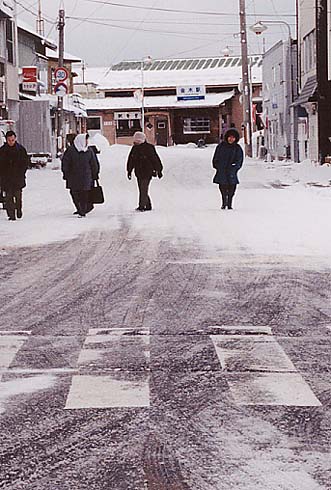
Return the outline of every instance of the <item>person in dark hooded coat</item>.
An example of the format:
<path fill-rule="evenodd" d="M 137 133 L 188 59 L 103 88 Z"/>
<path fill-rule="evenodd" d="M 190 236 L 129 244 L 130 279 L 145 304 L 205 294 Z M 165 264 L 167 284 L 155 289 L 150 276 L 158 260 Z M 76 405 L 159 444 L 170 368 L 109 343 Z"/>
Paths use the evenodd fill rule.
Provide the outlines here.
<path fill-rule="evenodd" d="M 213 182 L 219 185 L 222 198 L 222 204 L 221 209 L 232 209 L 232 205 L 233 197 L 236 191 L 237 184 L 239 184 L 237 173 L 242 166 L 244 157 L 242 148 L 239 144 L 239 133 L 235 128 L 231 128 L 224 134 L 224 140 L 217 146 L 214 154 L 212 163 L 216 171 Z"/>
<path fill-rule="evenodd" d="M 62 166 L 63 178 L 66 182 L 66 186 L 70 191 L 71 196 L 77 210 L 74 214 L 78 214 L 78 217 L 85 217 L 87 212 L 92 209 L 89 202 L 89 192 L 93 186 L 94 180 L 98 180 L 99 170 L 99 164 L 93 151 L 88 146 L 88 134 L 80 134 L 75 137 L 72 145 L 68 147 L 63 156 L 62 161 Z"/>

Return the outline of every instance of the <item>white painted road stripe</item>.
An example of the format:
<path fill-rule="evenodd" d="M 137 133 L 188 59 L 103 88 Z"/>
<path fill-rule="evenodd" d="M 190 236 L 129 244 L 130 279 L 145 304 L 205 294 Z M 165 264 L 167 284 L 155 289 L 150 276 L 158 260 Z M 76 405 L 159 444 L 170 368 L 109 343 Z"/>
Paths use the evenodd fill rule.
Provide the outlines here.
<path fill-rule="evenodd" d="M 65 409 L 107 408 L 140 407 L 149 407 L 150 403 L 149 382 L 149 378 L 139 381 L 121 380 L 111 376 L 100 376 L 81 375 L 73 377 L 71 387 L 66 404 Z"/>
<path fill-rule="evenodd" d="M 149 364 L 150 352 L 149 347 L 150 339 L 149 330 L 132 328 L 115 328 L 111 329 L 90 329 L 77 363 L 81 373 L 72 377 L 72 382 L 64 409 L 71 409 L 137 407 L 149 407 L 150 403 L 149 382 Z M 134 366 L 139 373 L 122 369 L 118 365 L 114 368 L 112 362 L 112 356 L 116 356 L 116 361 L 125 365 L 128 361 L 127 355 L 135 361 Z M 139 367 L 139 359 L 142 363 L 140 371 Z M 103 374 L 107 367 L 107 375 Z"/>
<path fill-rule="evenodd" d="M 261 338 L 258 335 L 254 340 L 253 336 L 231 336 L 231 338 L 226 338 L 226 336 L 212 336 L 212 340 L 214 344 L 220 362 L 224 370 L 240 372 L 246 371 L 289 372 L 295 372 L 296 369 L 292 362 L 278 343 L 274 337 Z"/>
<path fill-rule="evenodd" d="M 237 405 L 245 405 L 249 406 L 264 405 L 299 406 L 304 407 L 321 406 L 321 404 L 308 385 L 299 373 L 236 373 L 236 379 L 228 379 L 232 395 Z"/>
<path fill-rule="evenodd" d="M 210 336 L 223 369 L 228 371 L 228 383 L 235 402 L 239 405 L 271 405 L 294 406 L 321 406 L 320 402 L 297 370 L 274 336 L 246 335 L 243 329 L 243 335 L 214 335 Z"/>
<path fill-rule="evenodd" d="M 14 359 L 17 353 L 23 345 L 27 339 L 30 332 L 21 332 L 17 333 L 12 331 L 10 334 L 0 334 L 0 369 L 8 369 L 10 365 Z"/>

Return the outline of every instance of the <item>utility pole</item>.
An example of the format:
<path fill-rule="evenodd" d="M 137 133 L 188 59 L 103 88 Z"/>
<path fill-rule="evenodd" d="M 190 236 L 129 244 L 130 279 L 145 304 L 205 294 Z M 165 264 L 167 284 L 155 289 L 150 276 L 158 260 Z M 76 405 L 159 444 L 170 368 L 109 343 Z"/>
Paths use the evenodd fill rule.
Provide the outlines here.
<path fill-rule="evenodd" d="M 242 63 L 243 105 L 243 123 L 245 146 L 245 155 L 251 157 L 252 155 L 252 134 L 251 111 L 251 91 L 249 77 L 249 65 L 248 52 L 247 39 L 246 16 L 245 0 L 239 0 L 240 4 L 239 6 L 240 24 L 241 53 Z"/>
<path fill-rule="evenodd" d="M 37 32 L 40 36 L 45 37 L 44 24 L 44 20 L 42 16 L 42 11 L 41 0 L 38 0 L 38 14 L 36 22 L 36 30 Z"/>
<path fill-rule="evenodd" d="M 64 146 L 63 121 L 63 96 L 58 96 L 57 119 L 57 157 L 63 152 Z M 59 12 L 58 28 L 59 32 L 58 60 L 58 67 L 63 67 L 64 63 L 64 35 L 65 17 L 65 13 L 64 9 L 60 9 Z"/>

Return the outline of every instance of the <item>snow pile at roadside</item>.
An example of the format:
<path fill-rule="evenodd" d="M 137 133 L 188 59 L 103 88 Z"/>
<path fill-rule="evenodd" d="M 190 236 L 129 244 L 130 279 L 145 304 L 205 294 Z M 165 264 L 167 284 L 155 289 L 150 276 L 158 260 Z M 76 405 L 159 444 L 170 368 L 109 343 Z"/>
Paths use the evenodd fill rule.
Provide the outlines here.
<path fill-rule="evenodd" d="M 228 253 L 331 256 L 331 230 L 328 210 L 331 203 L 331 167 L 319 167 L 307 162 L 300 164 L 285 162 L 266 163 L 260 160 L 248 159 L 239 174 L 240 182 L 232 211 L 221 211 L 219 190 L 212 182 L 214 172 L 210 164 L 215 146 L 199 149 L 189 145 L 158 149 L 164 165 L 164 176 L 163 180 L 153 179 L 151 186 L 151 195 L 154 208 L 152 212 L 138 213 L 134 211 L 137 204 L 137 188 L 135 180 L 127 181 L 125 169 L 129 146 L 115 145 L 101 152 L 101 182 L 104 188 L 106 203 L 95 208 L 84 220 L 72 215 L 74 210 L 60 170 L 57 165 L 50 164 L 46 169 L 30 170 L 27 177 L 27 187 L 24 191 L 24 215 L 22 221 L 8 222 L 4 211 L 0 209 L 0 247 L 44 244 L 74 238 L 83 233 L 95 231 L 114 231 L 124 224 L 137 234 L 147 239 L 176 241 L 181 239 L 201 244 L 217 253 Z"/>

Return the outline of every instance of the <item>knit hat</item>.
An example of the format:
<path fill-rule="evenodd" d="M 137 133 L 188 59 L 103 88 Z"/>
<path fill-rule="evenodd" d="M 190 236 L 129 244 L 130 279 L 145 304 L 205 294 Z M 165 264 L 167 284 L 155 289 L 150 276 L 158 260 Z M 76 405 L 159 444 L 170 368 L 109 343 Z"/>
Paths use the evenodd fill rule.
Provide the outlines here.
<path fill-rule="evenodd" d="M 137 144 L 141 144 L 145 142 L 146 141 L 146 137 L 144 133 L 139 131 L 137 132 L 135 132 L 133 136 L 133 142 Z"/>

